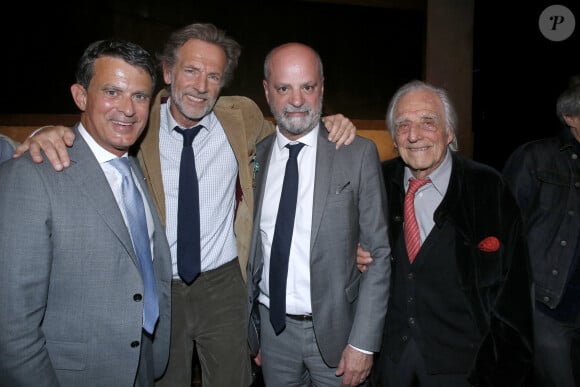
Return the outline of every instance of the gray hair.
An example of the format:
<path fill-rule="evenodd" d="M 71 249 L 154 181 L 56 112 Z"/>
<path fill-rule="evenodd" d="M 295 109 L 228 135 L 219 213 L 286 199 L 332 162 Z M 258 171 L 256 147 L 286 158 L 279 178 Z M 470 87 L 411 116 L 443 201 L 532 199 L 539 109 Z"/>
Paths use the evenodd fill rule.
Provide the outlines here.
<path fill-rule="evenodd" d="M 418 80 L 414 80 L 400 87 L 392 97 L 387 110 L 386 119 L 386 125 L 393 139 L 396 138 L 395 130 L 394 113 L 399 102 L 402 97 L 411 91 L 426 90 L 433 92 L 438 96 L 444 108 L 444 118 L 446 133 L 453 132 L 453 139 L 449 146 L 452 151 L 458 151 L 458 145 L 456 136 L 457 118 L 456 112 L 446 90 L 439 88 Z"/>
<path fill-rule="evenodd" d="M 563 124 L 567 126 L 567 125 L 564 119 L 565 116 L 576 117 L 580 117 L 580 75 L 572 77 L 566 90 L 558 97 L 556 105 L 556 112 L 558 117 Z"/>

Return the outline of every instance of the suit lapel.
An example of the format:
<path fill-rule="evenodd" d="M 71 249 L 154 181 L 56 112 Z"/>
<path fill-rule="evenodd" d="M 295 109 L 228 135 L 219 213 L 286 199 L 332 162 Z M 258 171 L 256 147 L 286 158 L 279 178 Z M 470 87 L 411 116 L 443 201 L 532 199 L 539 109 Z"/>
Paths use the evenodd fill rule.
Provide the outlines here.
<path fill-rule="evenodd" d="M 265 185 L 269 167 L 268 160 L 270 159 L 276 136 L 272 134 L 257 145 L 256 158 L 255 162 L 257 169 L 255 177 L 254 202 L 256 203 L 254 207 L 254 217 L 259 216 L 261 213 Z M 253 224 L 259 225 L 259 219 Z"/>
<path fill-rule="evenodd" d="M 243 197 L 245 197 L 250 207 L 253 205 L 253 194 L 251 186 L 242 184 L 239 182 L 250 181 L 251 177 L 248 175 L 250 169 L 246 167 L 252 155 L 247 153 L 249 149 L 255 149 L 252 147 L 248 147 L 247 144 L 246 132 L 241 124 L 244 120 L 241 109 L 234 105 L 230 105 L 222 102 L 223 100 L 219 99 L 214 108 L 214 112 L 224 130 L 225 133 L 238 163 L 238 182 L 241 189 Z"/>
<path fill-rule="evenodd" d="M 311 232 L 311 251 L 314 245 L 322 219 L 328 196 L 330 189 L 332 174 L 332 168 L 335 154 L 336 154 L 335 144 L 328 141 L 325 136 L 328 131 L 321 122 L 318 135 L 316 160 L 315 179 L 313 199 L 312 227 Z"/>
<path fill-rule="evenodd" d="M 102 219 L 117 237 L 130 255 L 135 264 L 138 265 L 129 233 L 115 198 L 107 180 L 99 164 L 85 141 L 75 128 L 76 139 L 74 145 L 69 151 L 72 166 L 61 173 L 66 173 L 73 181 L 83 195 L 87 198 L 86 203 L 87 206 L 92 206 Z"/>
<path fill-rule="evenodd" d="M 152 107 L 148 125 L 138 144 L 132 148 L 138 150 L 138 156 L 141 164 L 141 168 L 148 177 L 147 184 L 160 217 L 163 227 L 166 225 L 166 218 L 165 195 L 161 170 L 160 152 L 159 147 L 160 123 L 160 111 L 168 96 L 168 92 L 164 89 L 159 92 Z"/>

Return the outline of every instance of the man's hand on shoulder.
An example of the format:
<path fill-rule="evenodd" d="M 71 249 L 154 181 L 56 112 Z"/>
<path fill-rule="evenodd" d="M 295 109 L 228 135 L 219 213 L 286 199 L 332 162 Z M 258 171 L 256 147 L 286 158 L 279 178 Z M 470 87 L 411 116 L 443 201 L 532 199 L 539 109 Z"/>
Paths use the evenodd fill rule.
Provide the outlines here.
<path fill-rule="evenodd" d="M 75 135 L 70 127 L 60 126 L 45 126 L 36 130 L 21 144 L 15 150 L 13 157 L 20 157 L 28 150 L 34 162 L 39 163 L 43 162 L 43 156 L 41 151 L 43 151 L 46 157 L 56 171 L 60 171 L 70 166 L 70 159 L 68 153 L 67 148 L 73 145 Z"/>
<path fill-rule="evenodd" d="M 344 145 L 350 145 L 354 141 L 356 134 L 356 128 L 350 119 L 341 114 L 334 115 L 328 116 L 321 118 L 329 132 L 328 140 L 336 143 L 336 147 L 337 149 Z"/>

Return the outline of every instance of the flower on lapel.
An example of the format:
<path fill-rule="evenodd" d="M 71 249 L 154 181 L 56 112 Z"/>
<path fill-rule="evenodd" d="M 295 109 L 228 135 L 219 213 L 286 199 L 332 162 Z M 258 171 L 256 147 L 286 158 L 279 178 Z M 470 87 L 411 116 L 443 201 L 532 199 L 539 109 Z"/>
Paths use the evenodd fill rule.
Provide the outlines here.
<path fill-rule="evenodd" d="M 252 184 L 255 189 L 256 183 L 256 176 L 259 171 L 260 165 L 259 167 L 259 163 L 256 160 L 256 156 L 254 155 L 252 155 L 251 159 L 251 163 L 253 163 L 252 174 Z"/>
<path fill-rule="evenodd" d="M 494 252 L 498 250 L 499 250 L 500 245 L 500 241 L 496 237 L 492 236 L 489 236 L 485 238 L 480 242 L 479 241 L 478 247 L 481 251 L 486 252 Z"/>

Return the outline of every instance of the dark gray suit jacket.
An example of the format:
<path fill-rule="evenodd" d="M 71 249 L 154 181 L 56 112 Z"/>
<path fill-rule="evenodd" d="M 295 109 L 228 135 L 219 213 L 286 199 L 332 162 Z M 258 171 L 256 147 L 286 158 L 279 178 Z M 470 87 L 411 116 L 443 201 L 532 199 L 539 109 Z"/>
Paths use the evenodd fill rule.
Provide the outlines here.
<path fill-rule="evenodd" d="M 310 252 L 310 272 L 313 321 L 319 348 L 326 363 L 332 367 L 337 367 L 343 350 L 349 343 L 355 347 L 372 351 L 379 351 L 389 294 L 390 274 L 390 252 L 386 222 L 386 197 L 377 149 L 372 141 L 359 137 L 350 145 L 335 149 L 335 145 L 324 138 L 327 131 L 321 122 L 317 144 L 316 165 Z M 259 348 L 259 317 L 257 305 L 263 262 L 260 234 L 260 218 L 262 207 L 262 200 L 270 155 L 275 144 L 275 133 L 258 144 L 256 151 L 256 161 L 259 166 L 256 177 L 254 223 L 248 268 L 248 283 L 250 320 L 249 331 L 249 342 L 252 352 L 256 353 Z M 356 251 L 359 240 L 365 249 L 370 251 L 374 260 L 365 273 L 360 273 L 356 266 Z"/>
<path fill-rule="evenodd" d="M 35 164 L 28 155 L 3 163 L 0 168 L 0 310 L 0 386 L 133 386 L 139 359 L 143 308 L 143 284 L 130 236 L 107 180 L 92 152 L 75 127 L 76 140 L 69 152 L 72 164 L 62 172 L 55 172 L 49 162 Z M 148 193 L 143 189 L 154 219 L 154 267 L 160 301 L 160 316 L 153 342 L 153 365 L 156 376 L 160 376 L 167 364 L 169 345 L 171 281 L 171 258 L 165 234 Z M 140 169 L 134 159 L 130 161 L 141 185 L 145 187 Z"/>

